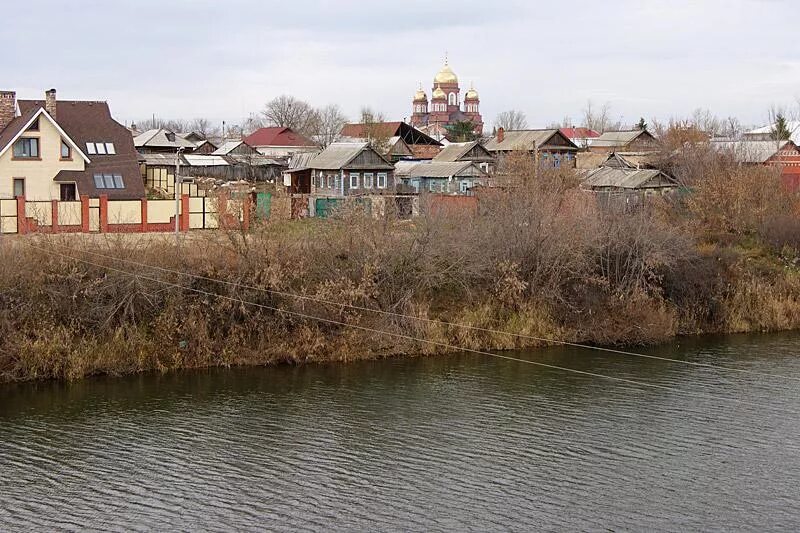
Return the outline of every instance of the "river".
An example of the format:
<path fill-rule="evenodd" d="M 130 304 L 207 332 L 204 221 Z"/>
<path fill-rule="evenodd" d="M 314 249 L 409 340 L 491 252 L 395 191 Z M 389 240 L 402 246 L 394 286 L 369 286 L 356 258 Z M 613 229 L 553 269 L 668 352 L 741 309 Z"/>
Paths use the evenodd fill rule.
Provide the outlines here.
<path fill-rule="evenodd" d="M 298 367 L 223 369 L 116 378 L 95 378 L 73 383 L 48 382 L 0 385 L 0 530 L 217 530 L 356 531 L 709 530 L 799 530 L 800 522 L 800 334 L 777 334 L 689 339 L 644 351 L 649 354 L 717 364 L 784 377 L 772 377 L 578 349 L 555 349 L 510 355 L 670 387 L 657 389 L 470 354 Z"/>

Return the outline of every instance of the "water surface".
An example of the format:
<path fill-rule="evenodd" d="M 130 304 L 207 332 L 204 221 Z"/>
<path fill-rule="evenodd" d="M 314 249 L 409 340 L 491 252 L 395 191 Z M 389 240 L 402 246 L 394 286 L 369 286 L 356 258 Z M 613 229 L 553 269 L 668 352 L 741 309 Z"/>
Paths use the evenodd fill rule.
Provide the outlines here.
<path fill-rule="evenodd" d="M 800 530 L 800 334 L 695 339 L 649 350 L 655 354 L 797 378 L 782 379 L 574 349 L 557 349 L 513 355 L 534 360 L 671 387 L 676 390 L 654 389 L 469 354 L 419 359 L 400 359 L 339 365 L 222 370 L 86 380 L 81 382 L 0 385 L 0 530 L 19 530 L 334 530 L 441 531 L 532 530 Z M 695 396 L 701 394 L 740 399 L 735 403 Z"/>

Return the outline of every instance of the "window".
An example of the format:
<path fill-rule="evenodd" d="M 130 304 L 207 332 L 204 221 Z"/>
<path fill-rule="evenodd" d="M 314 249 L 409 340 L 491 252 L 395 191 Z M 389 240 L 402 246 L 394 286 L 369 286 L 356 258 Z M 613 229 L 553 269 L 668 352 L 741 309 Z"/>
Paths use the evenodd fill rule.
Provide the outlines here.
<path fill-rule="evenodd" d="M 559 168 L 560 166 L 561 161 L 560 156 L 559 154 L 555 154 L 554 157 L 553 165 L 555 168 Z"/>
<path fill-rule="evenodd" d="M 431 192 L 435 192 L 437 188 L 438 185 L 437 185 L 436 181 L 432 180 L 429 183 L 429 191 Z"/>
<path fill-rule="evenodd" d="M 35 121 L 29 127 L 27 131 L 39 131 L 39 118 L 37 117 Z"/>
<path fill-rule="evenodd" d="M 14 197 L 25 197 L 25 178 L 13 178 L 13 191 Z"/>
<path fill-rule="evenodd" d="M 411 185 L 415 190 L 418 194 L 420 187 L 420 181 L 416 179 L 411 181 Z"/>
<path fill-rule="evenodd" d="M 76 185 L 71 183 L 61 183 L 60 186 L 60 201 L 76 201 L 77 196 L 76 191 Z"/>
<path fill-rule="evenodd" d="M 332 188 L 334 183 L 334 181 L 333 176 L 329 174 L 326 178 L 328 188 Z"/>
<path fill-rule="evenodd" d="M 13 145 L 13 158 L 39 158 L 39 138 L 21 138 Z"/>
<path fill-rule="evenodd" d="M 353 189 L 357 189 L 359 186 L 359 174 L 357 173 L 352 173 L 351 171 L 350 176 L 350 188 Z"/>
<path fill-rule="evenodd" d="M 61 159 L 71 159 L 72 155 L 71 152 L 71 148 L 63 139 L 61 142 Z"/>
<path fill-rule="evenodd" d="M 461 181 L 460 184 L 460 192 L 462 193 L 466 193 L 469 189 L 469 182 L 465 181 Z"/>
<path fill-rule="evenodd" d="M 87 142 L 86 145 L 87 153 L 90 155 L 116 155 L 115 146 L 113 143 Z"/>
<path fill-rule="evenodd" d="M 323 175 L 321 173 L 318 177 L 318 188 L 324 188 L 325 186 L 325 179 Z"/>
<path fill-rule="evenodd" d="M 97 189 L 121 189 L 125 188 L 124 182 L 122 176 L 118 174 L 94 174 L 94 184 Z"/>
<path fill-rule="evenodd" d="M 366 189 L 372 189 L 373 187 L 374 178 L 374 174 L 372 173 L 365 173 L 363 179 L 363 187 Z"/>
<path fill-rule="evenodd" d="M 449 92 L 448 101 L 449 105 L 457 105 L 457 102 L 455 93 L 451 92 L 450 94 Z"/>
<path fill-rule="evenodd" d="M 385 189 L 387 186 L 387 173 L 378 173 L 377 176 L 377 187 L 380 189 Z"/>

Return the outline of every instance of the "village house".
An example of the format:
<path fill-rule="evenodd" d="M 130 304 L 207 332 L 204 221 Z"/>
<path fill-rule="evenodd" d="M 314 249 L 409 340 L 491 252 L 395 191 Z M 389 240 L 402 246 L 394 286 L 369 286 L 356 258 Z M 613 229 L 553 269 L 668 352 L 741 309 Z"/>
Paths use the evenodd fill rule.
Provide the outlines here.
<path fill-rule="evenodd" d="M 662 195 L 673 192 L 679 189 L 680 185 L 673 177 L 658 169 L 641 167 L 616 154 L 610 154 L 601 167 L 585 172 L 581 187 L 596 194 L 601 205 L 605 207 L 613 206 L 628 208 L 632 208 L 641 204 L 645 198 L 656 195 Z"/>
<path fill-rule="evenodd" d="M 355 138 L 368 141 L 375 145 L 387 144 L 391 139 L 398 138 L 409 148 L 414 159 L 431 159 L 437 155 L 442 148 L 443 144 L 430 136 L 411 125 L 404 122 L 377 122 L 375 123 L 356 123 L 346 124 L 340 132 L 341 138 Z"/>
<path fill-rule="evenodd" d="M 566 127 L 560 129 L 561 133 L 572 141 L 577 146 L 582 149 L 587 149 L 600 135 L 600 133 L 592 129 L 583 127 Z"/>
<path fill-rule="evenodd" d="M 445 146 L 440 153 L 433 158 L 433 162 L 471 162 L 476 164 L 485 173 L 490 174 L 494 172 L 495 166 L 495 157 L 478 141 L 471 142 L 451 143 Z"/>
<path fill-rule="evenodd" d="M 775 141 L 775 124 L 773 124 L 748 131 L 742 134 L 742 139 L 749 141 Z M 797 145 L 800 146 L 800 121 L 786 121 L 785 125 L 790 135 L 789 139 Z"/>
<path fill-rule="evenodd" d="M 273 181 L 279 176 L 286 165 L 261 153 L 245 141 L 226 141 L 210 155 L 225 157 L 236 169 L 230 179 L 243 179 L 249 181 Z"/>
<path fill-rule="evenodd" d="M 373 147 L 387 159 L 394 163 L 401 160 L 410 159 L 415 157 L 410 147 L 398 135 L 384 140 L 371 140 L 366 138 L 350 137 L 340 137 L 337 142 L 359 143 L 370 142 Z"/>
<path fill-rule="evenodd" d="M 133 138 L 134 145 L 140 154 L 152 153 L 177 153 L 178 149 L 186 153 L 192 153 L 197 147 L 195 142 L 186 139 L 177 133 L 165 128 L 150 129 L 140 134 Z"/>
<path fill-rule="evenodd" d="M 778 141 L 774 140 L 741 140 L 737 141 L 721 140 L 712 140 L 710 144 L 711 148 L 720 153 L 728 155 L 740 164 L 749 165 L 762 165 L 780 169 L 784 184 L 791 190 L 800 190 L 800 148 L 791 140 Z"/>
<path fill-rule="evenodd" d="M 540 166 L 554 168 L 575 168 L 575 156 L 579 148 L 558 129 L 509 130 L 509 131 L 499 128 L 496 135 L 487 141 L 484 146 L 487 151 L 500 161 L 505 156 L 513 152 L 522 151 L 527 151 Z"/>
<path fill-rule="evenodd" d="M 651 152 L 659 150 L 660 146 L 658 141 L 648 130 L 637 129 L 625 131 L 611 131 L 605 132 L 598 137 L 594 138 L 588 147 L 590 151 L 607 153 L 614 152 Z"/>
<path fill-rule="evenodd" d="M 436 160 L 410 163 L 402 162 L 403 164 L 396 168 L 397 180 L 412 188 L 416 193 L 423 194 L 430 193 L 456 195 L 471 195 L 476 187 L 489 185 L 489 175 L 476 164 L 470 161 L 445 162 Z"/>
<path fill-rule="evenodd" d="M 316 151 L 318 147 L 316 143 L 288 127 L 264 127 L 257 130 L 243 139 L 245 143 L 257 150 L 260 153 L 266 156 L 274 158 L 287 158 L 298 152 Z"/>
<path fill-rule="evenodd" d="M 309 194 L 318 196 L 343 197 L 395 193 L 394 166 L 366 142 L 360 143 L 333 143 L 317 155 L 301 163 L 294 163 L 295 167 L 286 171 L 284 184 L 288 186 L 289 190 L 298 194 Z"/>
<path fill-rule="evenodd" d="M 116 199 L 132 199 L 144 197 L 144 190 L 137 163 L 137 154 L 128 129 L 113 119 L 107 103 L 96 101 L 58 101 L 55 88 L 45 92 L 45 100 L 17 100 L 14 91 L 0 91 L 0 198 L 22 197 L 32 201 L 58 200 L 75 202 L 81 195 L 97 199 L 102 195 Z"/>

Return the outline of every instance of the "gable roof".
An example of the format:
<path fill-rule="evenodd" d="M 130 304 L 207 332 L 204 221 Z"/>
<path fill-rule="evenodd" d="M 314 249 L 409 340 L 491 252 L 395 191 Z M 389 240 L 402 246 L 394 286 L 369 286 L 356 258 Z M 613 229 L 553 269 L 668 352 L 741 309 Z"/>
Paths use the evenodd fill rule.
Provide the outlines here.
<path fill-rule="evenodd" d="M 442 144 L 425 133 L 414 127 L 404 122 L 383 122 L 371 124 L 363 123 L 353 123 L 345 124 L 340 133 L 343 137 L 363 138 L 376 137 L 384 137 L 388 138 L 397 136 L 409 145 L 427 145 L 442 146 Z"/>
<path fill-rule="evenodd" d="M 314 142 L 288 127 L 264 127 L 257 130 L 244 138 L 244 141 L 251 146 L 258 147 L 267 147 L 271 146 L 280 147 L 291 147 L 295 146 L 302 147 L 311 147 L 318 146 Z"/>
<path fill-rule="evenodd" d="M 365 141 L 360 143 L 332 143 L 319 154 L 307 163 L 308 168 L 328 170 L 340 170 L 352 161 L 365 150 L 371 151 L 381 159 L 389 170 L 395 167 L 376 151 Z"/>
<path fill-rule="evenodd" d="M 433 159 L 434 161 L 453 162 L 462 160 L 470 151 L 476 148 L 485 152 L 488 159 L 492 157 L 488 150 L 477 141 L 471 141 L 473 142 L 451 143 L 445 146 Z"/>
<path fill-rule="evenodd" d="M 779 141 L 771 140 L 752 140 L 730 141 L 722 141 L 712 140 L 709 145 L 715 150 L 719 152 L 731 154 L 737 162 L 746 163 L 764 163 L 774 156 L 790 144 L 797 151 L 797 146 L 790 140 Z"/>
<path fill-rule="evenodd" d="M 570 139 L 581 139 L 596 138 L 600 136 L 600 133 L 592 129 L 584 127 L 570 127 L 568 128 L 561 128 L 560 130 L 564 136 Z"/>
<path fill-rule="evenodd" d="M 619 131 L 613 131 L 605 132 L 593 140 L 591 146 L 594 147 L 622 147 L 626 146 L 641 136 L 645 135 L 652 138 L 654 137 L 647 130 L 635 129 L 637 130 Z"/>
<path fill-rule="evenodd" d="M 13 145 L 15 141 L 25 133 L 28 129 L 39 117 L 44 116 L 49 123 L 54 126 L 65 142 L 70 145 L 72 149 L 76 151 L 87 164 L 91 162 L 87 156 L 80 147 L 45 110 L 44 107 L 40 107 L 32 105 L 27 108 L 25 113 L 16 118 L 4 129 L 0 138 L 0 157 Z"/>
<path fill-rule="evenodd" d="M 677 187 L 678 183 L 668 175 L 657 169 L 644 169 L 640 170 L 610 167 L 602 167 L 588 173 L 582 185 L 588 188 L 644 189 Z"/>
<path fill-rule="evenodd" d="M 114 144 L 116 154 L 95 154 L 87 163 L 84 171 L 62 171 L 55 177 L 55 181 L 75 181 L 78 185 L 79 194 L 96 197 L 104 193 L 111 199 L 143 198 L 145 193 L 138 162 L 139 156 L 135 148 L 130 131 L 112 117 L 107 103 L 96 101 L 78 101 L 58 100 L 57 105 L 56 122 L 78 147 L 85 147 L 87 143 L 101 142 Z M 96 189 L 93 176 L 102 173 L 118 174 L 122 176 L 125 185 L 125 189 Z M 18 100 L 20 111 L 24 114 L 33 109 L 44 109 L 45 103 L 40 100 Z"/>
<path fill-rule="evenodd" d="M 490 139 L 484 146 L 489 152 L 501 152 L 519 150 L 532 150 L 534 146 L 541 147 L 547 145 L 555 136 L 560 136 L 567 144 L 564 149 L 577 151 L 578 147 L 568 138 L 561 133 L 558 129 L 536 129 L 532 130 L 512 130 L 503 132 L 504 137 L 502 142 L 498 141 L 498 137 L 496 136 Z"/>
<path fill-rule="evenodd" d="M 432 161 L 424 163 L 418 163 L 405 171 L 405 177 L 412 178 L 452 178 L 461 175 L 469 169 L 477 173 L 483 177 L 487 177 L 486 173 L 470 161 L 456 162 L 442 162 Z"/>
<path fill-rule="evenodd" d="M 194 149 L 196 144 L 186 139 L 180 135 L 165 128 L 154 129 L 148 130 L 134 137 L 134 145 L 138 148 L 144 147 L 151 148 L 183 148 Z"/>
<path fill-rule="evenodd" d="M 226 141 L 222 144 L 215 150 L 210 155 L 227 155 L 245 142 L 241 140 L 229 140 L 231 141 Z"/>

